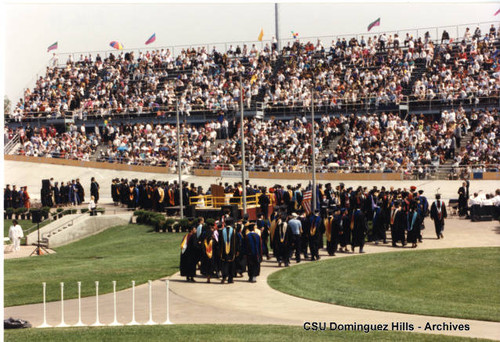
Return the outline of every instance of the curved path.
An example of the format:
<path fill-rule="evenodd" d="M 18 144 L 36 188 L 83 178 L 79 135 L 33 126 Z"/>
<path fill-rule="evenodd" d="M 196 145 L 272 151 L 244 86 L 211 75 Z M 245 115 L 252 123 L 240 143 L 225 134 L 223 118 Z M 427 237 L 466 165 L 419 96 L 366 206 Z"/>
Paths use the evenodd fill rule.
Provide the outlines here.
<path fill-rule="evenodd" d="M 234 284 L 221 285 L 218 281 L 208 284 L 199 276 L 196 283 L 186 283 L 178 273 L 170 277 L 170 319 L 175 323 L 240 323 L 302 325 L 306 321 L 333 322 L 349 324 L 355 322 L 363 324 L 389 324 L 389 330 L 393 322 L 407 322 L 414 325 L 416 332 L 420 332 L 492 339 L 500 339 L 500 322 L 491 322 L 397 313 L 353 308 L 318 302 L 296 297 L 282 293 L 271 288 L 266 281 L 268 276 L 279 269 L 274 259 L 263 262 L 260 276 L 255 284 L 248 283 L 245 278 L 236 278 Z M 432 222 L 427 219 L 423 243 L 419 245 L 418 249 L 435 249 L 444 248 L 500 246 L 500 225 L 495 221 L 478 223 L 457 219 L 448 219 L 444 240 L 435 240 Z M 153 304 L 153 321 L 163 323 L 166 318 L 166 293 L 165 278 L 152 282 Z M 29 320 L 35 327 L 42 323 L 42 304 L 36 304 L 8 308 L 4 309 L 5 317 L 17 317 Z M 148 284 L 136 286 L 136 320 L 142 324 L 149 320 L 148 292 Z M 118 322 L 127 323 L 132 320 L 132 290 L 128 289 L 117 293 L 118 307 Z M 105 324 L 113 322 L 113 294 L 99 295 L 100 321 Z M 82 319 L 85 324 L 93 324 L 96 320 L 96 297 L 82 298 Z M 456 324 L 469 324 L 470 331 L 423 331 L 427 322 L 431 324 L 451 323 Z M 74 300 L 64 301 L 65 309 L 65 323 L 75 325 L 78 315 L 78 302 Z M 56 325 L 61 321 L 61 302 L 47 303 L 47 319 L 49 324 Z M 395 251 L 411 251 L 411 248 L 394 248 L 387 246 L 369 244 L 365 247 L 366 253 L 375 253 Z M 340 254 L 333 258 L 354 256 L 359 254 Z M 322 251 L 323 259 L 331 258 Z"/>

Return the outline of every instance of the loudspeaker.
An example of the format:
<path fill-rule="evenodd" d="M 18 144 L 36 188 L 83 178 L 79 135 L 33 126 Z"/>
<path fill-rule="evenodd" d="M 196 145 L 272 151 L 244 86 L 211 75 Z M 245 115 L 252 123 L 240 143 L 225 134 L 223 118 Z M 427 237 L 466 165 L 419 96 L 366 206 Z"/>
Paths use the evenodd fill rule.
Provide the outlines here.
<path fill-rule="evenodd" d="M 228 211 L 229 209 L 230 216 L 235 220 L 239 220 L 240 218 L 240 212 L 238 208 L 238 205 L 234 204 L 230 205 L 223 205 L 221 208 L 221 215 L 223 215 L 227 208 Z"/>
<path fill-rule="evenodd" d="M 42 214 L 40 210 L 36 209 L 32 209 L 30 210 L 32 217 L 32 223 L 38 223 L 42 222 Z"/>
<path fill-rule="evenodd" d="M 48 179 L 43 179 L 42 182 L 42 189 L 49 190 L 50 188 L 50 180 Z"/>
<path fill-rule="evenodd" d="M 196 205 L 192 204 L 193 205 L 187 205 L 184 210 L 186 218 L 187 217 L 196 217 L 196 210 L 195 212 Z"/>

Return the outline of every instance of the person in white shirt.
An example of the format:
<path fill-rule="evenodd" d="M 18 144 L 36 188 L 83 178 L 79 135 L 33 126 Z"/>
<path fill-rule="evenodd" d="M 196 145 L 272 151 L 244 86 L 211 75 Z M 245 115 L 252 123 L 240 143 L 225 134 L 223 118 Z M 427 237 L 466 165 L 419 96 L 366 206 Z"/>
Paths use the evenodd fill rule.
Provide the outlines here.
<path fill-rule="evenodd" d="M 13 220 L 12 223 L 14 224 L 10 227 L 9 232 L 9 237 L 13 245 L 13 247 L 12 251 L 15 252 L 20 250 L 20 246 L 21 240 L 24 236 L 23 230 L 22 229 L 17 220 Z"/>
<path fill-rule="evenodd" d="M 95 197 L 93 196 L 91 196 L 91 199 L 88 206 L 89 211 L 91 216 L 95 216 L 96 214 L 96 208 Z"/>

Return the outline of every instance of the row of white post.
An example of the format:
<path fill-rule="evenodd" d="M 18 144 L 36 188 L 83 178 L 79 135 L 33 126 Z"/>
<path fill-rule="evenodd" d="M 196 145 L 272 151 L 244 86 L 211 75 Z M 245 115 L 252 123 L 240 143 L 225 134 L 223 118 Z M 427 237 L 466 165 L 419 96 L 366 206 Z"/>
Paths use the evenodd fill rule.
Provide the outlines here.
<path fill-rule="evenodd" d="M 152 298 L 152 281 L 148 280 L 149 290 L 149 319 L 144 325 L 153 325 L 160 324 L 153 321 Z M 99 317 L 99 281 L 95 281 L 96 291 L 96 321 L 89 326 L 105 326 L 106 324 L 101 323 Z M 116 285 L 116 281 L 112 281 L 113 287 L 114 319 L 112 323 L 108 324 L 108 326 L 122 326 L 123 324 L 118 322 L 117 317 Z M 64 318 L 64 282 L 60 282 L 61 290 L 61 323 L 54 327 L 70 327 L 71 325 L 66 324 Z M 43 323 L 37 328 L 47 328 L 52 326 L 47 323 L 46 312 L 46 283 L 43 281 Z M 78 288 L 78 322 L 73 326 L 75 327 L 88 326 L 82 322 L 81 315 L 81 282 L 77 282 Z M 135 281 L 132 281 L 132 320 L 125 325 L 142 325 L 135 320 Z M 170 321 L 169 312 L 169 280 L 166 280 L 166 321 L 161 324 L 174 324 Z"/>

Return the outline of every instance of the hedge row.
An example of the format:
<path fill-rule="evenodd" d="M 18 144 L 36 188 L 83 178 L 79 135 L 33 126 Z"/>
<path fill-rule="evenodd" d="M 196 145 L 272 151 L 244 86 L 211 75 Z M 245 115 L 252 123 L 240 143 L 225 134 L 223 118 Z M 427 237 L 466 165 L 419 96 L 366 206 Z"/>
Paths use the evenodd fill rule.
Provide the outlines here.
<path fill-rule="evenodd" d="M 143 224 L 148 225 L 154 227 L 155 231 L 158 232 L 162 231 L 165 232 L 186 232 L 192 227 L 197 225 L 197 218 L 186 218 L 182 219 L 166 218 L 163 214 L 155 212 L 144 210 L 134 210 L 134 216 L 137 216 L 136 222 L 139 224 Z M 205 225 L 210 226 L 214 224 L 214 219 L 206 219 Z"/>

